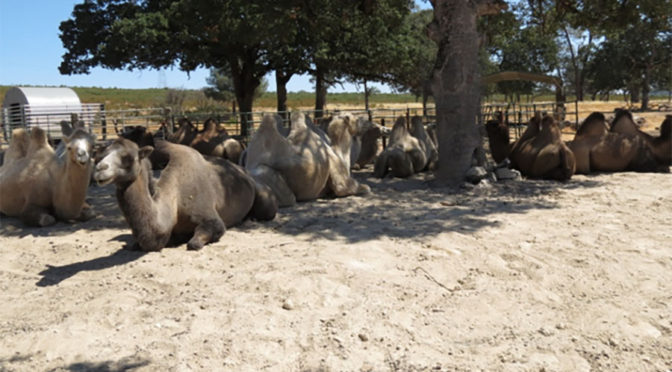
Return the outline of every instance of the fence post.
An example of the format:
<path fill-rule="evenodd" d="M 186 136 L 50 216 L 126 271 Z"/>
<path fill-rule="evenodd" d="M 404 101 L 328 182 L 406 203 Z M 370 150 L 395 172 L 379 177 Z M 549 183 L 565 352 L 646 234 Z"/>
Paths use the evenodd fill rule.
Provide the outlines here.
<path fill-rule="evenodd" d="M 386 138 L 384 134 L 382 135 L 382 139 L 383 149 L 387 148 L 386 147 Z M 384 116 L 381 120 L 381 126 L 384 127 L 385 127 L 385 120 Z"/>
<path fill-rule="evenodd" d="M 100 104 L 101 124 L 101 132 L 102 140 L 105 141 L 107 137 L 107 126 L 106 121 L 105 106 L 104 102 Z"/>

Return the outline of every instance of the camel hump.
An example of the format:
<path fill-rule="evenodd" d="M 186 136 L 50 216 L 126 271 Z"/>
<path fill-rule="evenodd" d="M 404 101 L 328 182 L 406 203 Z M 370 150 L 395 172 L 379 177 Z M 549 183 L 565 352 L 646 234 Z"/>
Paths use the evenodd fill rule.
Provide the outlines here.
<path fill-rule="evenodd" d="M 42 128 L 36 127 L 31 129 L 30 143 L 29 148 L 29 152 L 36 150 L 43 147 L 51 147 L 48 143 L 48 137 L 46 132 Z"/>

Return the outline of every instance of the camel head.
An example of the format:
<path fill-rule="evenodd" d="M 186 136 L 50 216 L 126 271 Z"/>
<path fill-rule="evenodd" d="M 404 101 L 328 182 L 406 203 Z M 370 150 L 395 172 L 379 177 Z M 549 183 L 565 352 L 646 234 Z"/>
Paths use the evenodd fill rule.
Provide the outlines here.
<path fill-rule="evenodd" d="M 95 136 L 80 128 L 75 128 L 70 135 L 63 138 L 67 155 L 69 161 L 80 166 L 85 167 L 89 165 L 93 158 L 93 150 L 95 142 Z"/>
<path fill-rule="evenodd" d="M 140 148 L 133 142 L 123 138 L 119 138 L 110 144 L 104 151 L 95 167 L 93 176 L 95 181 L 100 185 L 106 185 L 112 183 L 129 183 L 134 181 L 138 176 L 142 168 L 142 160 L 148 157 L 153 152 L 153 147 L 147 146 Z"/>

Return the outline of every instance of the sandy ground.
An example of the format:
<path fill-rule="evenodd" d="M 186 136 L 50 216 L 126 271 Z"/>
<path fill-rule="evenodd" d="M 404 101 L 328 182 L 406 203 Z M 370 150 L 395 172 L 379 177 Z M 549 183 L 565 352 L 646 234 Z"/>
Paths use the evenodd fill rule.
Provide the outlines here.
<path fill-rule="evenodd" d="M 0 371 L 426 371 L 668 371 L 672 369 L 672 175 L 624 173 L 574 177 L 570 182 L 514 181 L 457 190 L 428 187 L 431 181 L 425 174 L 408 180 L 370 178 L 370 169 L 356 175 L 373 188 L 372 196 L 310 201 L 282 210 L 273 222 L 247 222 L 228 231 L 220 241 L 194 253 L 183 246 L 146 254 L 123 250 L 132 238 L 114 199 L 112 186 L 90 188 L 90 200 L 100 215 L 95 220 L 40 229 L 25 228 L 15 219 L 3 217 L 0 225 Z"/>

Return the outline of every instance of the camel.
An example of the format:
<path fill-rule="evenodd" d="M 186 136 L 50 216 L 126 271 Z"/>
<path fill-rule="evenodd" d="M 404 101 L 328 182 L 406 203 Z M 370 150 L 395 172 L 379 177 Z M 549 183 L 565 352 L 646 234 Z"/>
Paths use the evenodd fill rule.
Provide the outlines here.
<path fill-rule="evenodd" d="M 338 149 L 346 148 L 339 142 L 346 139 L 350 132 L 347 125 L 334 126 L 333 133 L 338 142 L 329 145 L 321 135 L 309 127 L 304 114 L 298 112 L 291 115 L 291 130 L 286 139 L 278 131 L 274 117 L 266 114 L 248 146 L 245 166 L 258 181 L 269 185 L 275 194 L 281 207 L 293 205 L 297 201 L 312 200 L 325 195 L 333 195 L 339 197 L 357 194 L 365 194 L 370 192 L 370 188 L 357 182 L 350 175 L 348 164 Z"/>
<path fill-rule="evenodd" d="M 66 153 L 63 158 L 59 158 L 49 144 L 46 132 L 37 126 L 28 134 L 24 128 L 15 129 L 4 163 L 0 170 L 0 212 L 9 216 L 19 217 L 26 225 L 39 227 L 53 225 L 57 220 L 68 221 L 72 220 L 85 221 L 95 217 L 93 210 L 85 201 L 86 193 L 90 181 L 92 169 L 92 153 L 95 137 L 79 127 L 63 138 Z"/>
<path fill-rule="evenodd" d="M 155 139 L 159 139 L 163 133 L 159 130 L 156 134 L 153 134 L 147 130 L 147 127 L 140 125 L 136 126 L 124 127 L 122 131 L 117 131 L 118 137 L 123 137 L 135 143 L 140 147 L 149 146 L 154 147 L 155 143 Z M 169 160 L 166 154 L 154 150 L 149 156 L 149 159 L 154 170 L 159 170 L 165 168 Z"/>
<path fill-rule="evenodd" d="M 178 121 L 178 130 L 170 134 L 165 137 L 168 141 L 175 143 L 181 144 L 188 145 L 193 141 L 197 133 L 197 129 L 187 118 L 183 118 Z"/>
<path fill-rule="evenodd" d="M 586 174 L 597 171 L 612 172 L 628 171 L 651 172 L 669 170 L 669 167 L 662 167 L 658 164 L 650 147 L 641 137 L 614 132 L 610 132 L 604 114 L 597 112 L 593 112 L 580 125 L 573 140 L 567 144 L 574 154 L 576 161 L 576 173 Z"/>
<path fill-rule="evenodd" d="M 672 115 L 667 115 L 660 127 L 660 137 L 655 137 L 639 129 L 638 125 L 634 121 L 631 113 L 627 110 L 618 109 L 610 128 L 610 132 L 619 133 L 629 136 L 637 136 L 643 139 L 650 147 L 657 162 L 664 166 L 665 165 L 669 166 L 672 162 Z"/>
<path fill-rule="evenodd" d="M 521 174 L 529 178 L 535 178 L 565 181 L 570 179 L 575 172 L 576 166 L 576 161 L 573 153 L 561 139 L 561 133 L 558 123 L 553 117 L 546 115 L 542 118 L 537 114 L 531 119 L 521 137 L 512 144 L 508 144 L 509 134 L 508 126 L 503 120 L 503 116 L 498 114 L 497 119 L 490 121 L 486 124 L 486 129 L 493 159 L 499 163 L 508 157 L 512 167 L 519 170 Z"/>
<path fill-rule="evenodd" d="M 355 169 L 360 169 L 364 167 L 375 159 L 379 150 L 379 144 L 378 139 L 382 137 L 384 133 L 389 134 L 389 129 L 380 126 L 362 117 L 361 117 L 356 120 L 357 126 L 357 130 L 353 137 L 351 151 L 351 167 Z"/>
<path fill-rule="evenodd" d="M 186 236 L 190 237 L 187 244 L 188 250 L 197 250 L 210 243 L 218 241 L 228 227 L 241 223 L 248 216 L 262 220 L 273 219 L 277 210 L 277 203 L 270 189 L 256 182 L 240 167 L 224 159 L 215 157 L 205 157 L 190 147 L 165 141 L 156 141 L 156 150 L 149 146 L 139 147 L 132 141 L 120 137 L 106 148 L 95 168 L 94 178 L 99 185 L 115 184 L 117 200 L 123 215 L 131 228 L 135 243 L 132 248 L 147 251 L 159 251 L 168 244 Z M 170 160 L 158 179 L 153 181 L 148 156 L 154 151 L 165 152 Z"/>
<path fill-rule="evenodd" d="M 492 120 L 487 121 L 485 126 L 488 137 L 490 151 L 493 159 L 497 164 L 502 163 L 509 155 L 511 149 L 509 128 L 507 123 L 505 123 L 503 113 L 498 111 Z"/>
<path fill-rule="evenodd" d="M 204 122 L 204 130 L 197 132 L 195 136 L 189 145 L 204 155 L 208 155 L 222 157 L 231 161 L 237 164 L 239 161 L 244 148 L 240 142 L 233 138 L 231 138 L 225 128 L 221 127 L 214 119 L 210 118 Z"/>
<path fill-rule="evenodd" d="M 395 123 L 391 132 L 388 146 L 378 157 L 374 165 L 374 170 L 373 174 L 375 177 L 382 178 L 389 172 L 396 177 L 404 178 L 427 169 L 435 164 L 438 159 L 438 152 L 435 145 L 425 130 L 420 117 L 413 117 L 410 132 L 406 125 L 406 121 L 404 117 L 400 116 Z"/>

